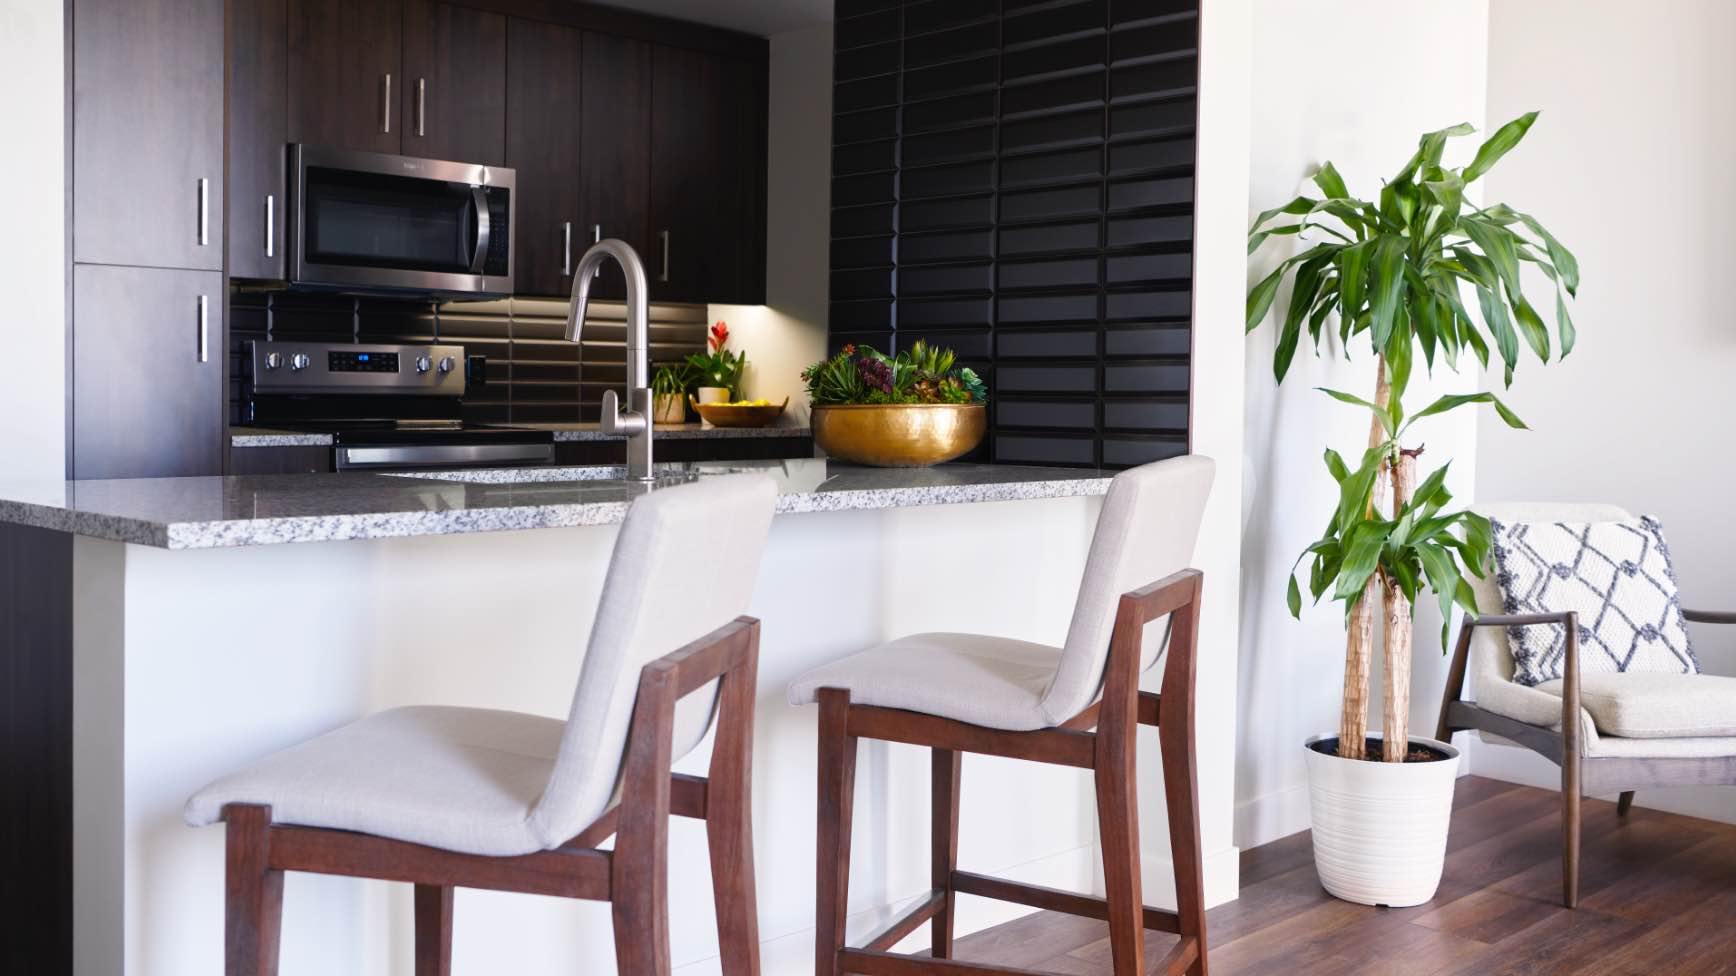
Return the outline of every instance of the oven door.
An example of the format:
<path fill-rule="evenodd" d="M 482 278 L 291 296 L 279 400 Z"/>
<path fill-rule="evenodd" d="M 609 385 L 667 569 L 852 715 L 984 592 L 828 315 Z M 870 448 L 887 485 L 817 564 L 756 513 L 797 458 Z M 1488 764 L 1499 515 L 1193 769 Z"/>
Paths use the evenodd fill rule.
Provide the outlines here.
<path fill-rule="evenodd" d="M 511 231 L 515 175 L 510 169 L 298 145 L 291 148 L 293 220 L 291 227 L 291 284 L 300 288 L 358 293 L 427 294 L 479 297 L 512 293 Z"/>

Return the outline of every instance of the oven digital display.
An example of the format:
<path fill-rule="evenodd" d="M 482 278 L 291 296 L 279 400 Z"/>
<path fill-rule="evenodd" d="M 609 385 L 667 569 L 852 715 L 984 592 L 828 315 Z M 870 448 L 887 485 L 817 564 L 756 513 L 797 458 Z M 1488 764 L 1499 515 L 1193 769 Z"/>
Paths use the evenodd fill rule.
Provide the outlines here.
<path fill-rule="evenodd" d="M 328 372 L 360 372 L 399 373 L 399 355 L 395 353 L 340 351 L 329 351 L 328 356 Z"/>

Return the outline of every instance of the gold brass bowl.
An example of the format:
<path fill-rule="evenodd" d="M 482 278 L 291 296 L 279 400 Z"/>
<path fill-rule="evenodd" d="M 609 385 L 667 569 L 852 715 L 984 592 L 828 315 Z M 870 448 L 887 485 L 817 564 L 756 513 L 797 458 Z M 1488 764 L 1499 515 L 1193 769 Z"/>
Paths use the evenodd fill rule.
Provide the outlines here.
<path fill-rule="evenodd" d="M 814 406 L 811 421 L 815 443 L 833 458 L 860 464 L 885 467 L 914 467 L 932 465 L 957 458 L 978 446 L 986 431 L 986 408 L 980 404 L 872 404 Z"/>

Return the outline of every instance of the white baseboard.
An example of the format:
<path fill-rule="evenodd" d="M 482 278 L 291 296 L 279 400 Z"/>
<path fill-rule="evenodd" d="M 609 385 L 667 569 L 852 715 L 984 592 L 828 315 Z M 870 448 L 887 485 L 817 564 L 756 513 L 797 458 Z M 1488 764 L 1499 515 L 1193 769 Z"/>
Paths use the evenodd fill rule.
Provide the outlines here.
<path fill-rule="evenodd" d="M 1009 880 L 1102 895 L 1100 856 L 1096 845 L 1087 845 L 988 873 Z M 764 976 L 811 976 L 814 970 L 814 929 L 810 928 L 761 941 L 761 969 Z M 1024 906 L 964 895 L 958 899 L 955 936 L 962 936 L 1031 914 L 1033 910 Z M 1235 898 L 1239 873 L 1239 850 L 1231 846 L 1202 859 L 1208 907 Z M 915 892 L 893 904 L 850 914 L 846 928 L 853 942 L 860 943 L 913 907 L 927 892 Z M 1146 853 L 1142 873 L 1146 903 L 1158 907 L 1174 907 L 1173 873 L 1167 856 Z M 718 959 L 713 957 L 674 968 L 674 976 L 714 976 L 720 972 Z M 926 945 L 927 927 L 922 927 L 894 950 L 911 952 Z"/>
<path fill-rule="evenodd" d="M 1303 784 L 1241 801 L 1235 808 L 1234 836 L 1241 849 L 1250 849 L 1310 828 L 1309 792 L 1307 785 Z"/>

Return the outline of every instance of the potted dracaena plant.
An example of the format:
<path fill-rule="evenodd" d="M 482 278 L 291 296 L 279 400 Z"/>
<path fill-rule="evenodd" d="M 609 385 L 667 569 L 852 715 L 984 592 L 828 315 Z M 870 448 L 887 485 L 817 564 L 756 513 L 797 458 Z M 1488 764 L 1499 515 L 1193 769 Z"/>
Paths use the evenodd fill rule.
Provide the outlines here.
<path fill-rule="evenodd" d="M 1466 189 L 1520 142 L 1537 116 L 1534 111 L 1500 127 L 1461 169 L 1442 166 L 1447 140 L 1473 132 L 1468 124 L 1426 133 L 1413 156 L 1372 201 L 1354 198 L 1330 161 L 1312 176 L 1321 197 L 1302 196 L 1258 215 L 1249 232 L 1250 255 L 1272 238 L 1296 238 L 1301 245 L 1248 293 L 1246 327 L 1251 332 L 1265 320 L 1284 282 L 1292 286 L 1283 315 L 1276 317 L 1275 377 L 1281 384 L 1305 332 L 1317 350 L 1336 338 L 1345 353 L 1366 343 L 1375 360 L 1371 399 L 1332 389 L 1322 392 L 1371 414 L 1368 448 L 1348 461 L 1329 448 L 1324 461 L 1339 490 L 1323 534 L 1296 561 L 1308 563 L 1308 591 L 1344 603 L 1347 637 L 1341 718 L 1338 734 L 1317 736 L 1306 743 L 1317 871 L 1324 887 L 1338 897 L 1367 904 L 1414 905 L 1432 898 L 1441 874 L 1458 753 L 1451 745 L 1408 734 L 1413 608 L 1426 587 L 1439 599 L 1444 650 L 1453 603 L 1476 612 L 1466 572 L 1482 576 L 1490 547 L 1490 523 L 1469 511 L 1448 511 L 1445 462 L 1417 484 L 1419 449 L 1405 446 L 1415 422 L 1470 404 L 1489 404 L 1513 428 L 1525 425 L 1490 392 L 1445 396 L 1410 414 L 1403 403 L 1416 364 L 1432 369 L 1438 357 L 1455 370 L 1467 351 L 1486 369 L 1494 348 L 1509 386 L 1524 344 L 1546 363 L 1553 353 L 1550 330 L 1522 288 L 1521 266 L 1531 264 L 1553 285 L 1559 355 L 1568 355 L 1576 338 L 1566 299 L 1576 294 L 1580 274 L 1574 256 L 1534 218 L 1503 204 L 1478 207 L 1465 200 Z M 1368 734 L 1369 677 L 1377 606 L 1383 619 L 1384 673 L 1383 732 L 1377 739 Z M 1301 592 L 1293 569 L 1286 598 L 1293 616 L 1301 613 Z"/>

